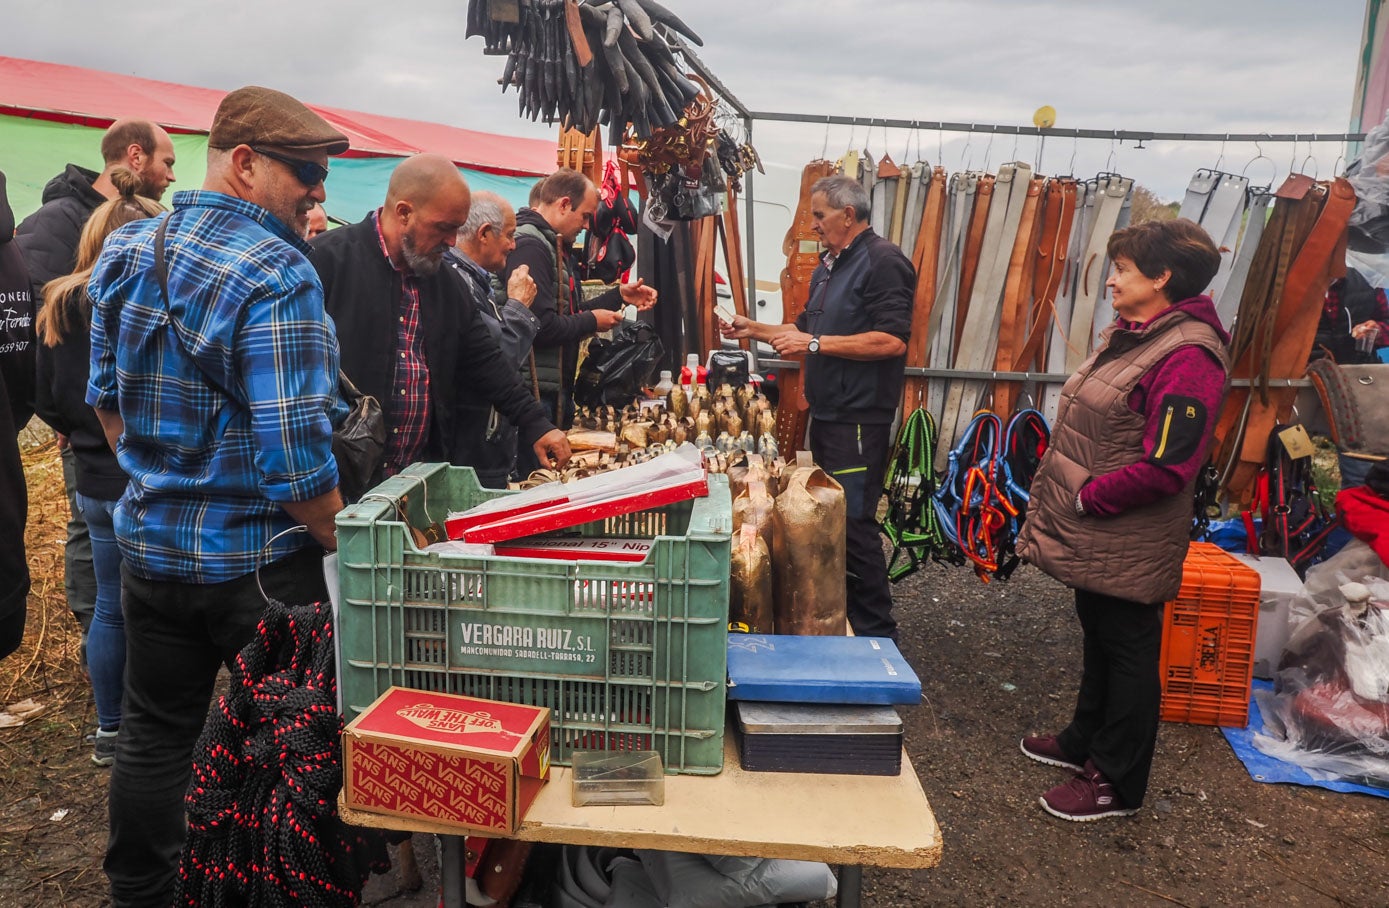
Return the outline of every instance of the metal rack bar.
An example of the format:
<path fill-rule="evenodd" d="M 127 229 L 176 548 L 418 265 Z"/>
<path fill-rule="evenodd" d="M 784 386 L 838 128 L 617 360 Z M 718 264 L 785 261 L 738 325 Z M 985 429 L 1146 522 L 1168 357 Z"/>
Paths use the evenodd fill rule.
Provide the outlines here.
<path fill-rule="evenodd" d="M 1043 129 L 1032 126 L 935 121 L 832 115 L 821 116 L 780 112 L 752 111 L 746 115 L 755 120 L 827 125 L 842 125 L 953 132 L 990 133 L 1025 136 L 1065 137 L 1123 141 L 1247 142 L 1357 142 L 1365 140 L 1365 133 L 1209 133 L 1058 128 L 1054 127 Z"/>
<path fill-rule="evenodd" d="M 972 370 L 960 370 L 941 368 L 904 366 L 904 373 L 909 376 L 990 381 L 1036 382 L 1046 384 L 1062 384 L 1070 378 L 1070 374 Z M 1312 382 L 1307 379 L 1268 379 L 1267 386 L 1271 388 L 1312 387 Z M 759 363 L 764 368 L 799 370 L 799 362 L 763 357 Z M 1231 379 L 1231 387 L 1254 387 L 1257 383 L 1250 379 Z"/>

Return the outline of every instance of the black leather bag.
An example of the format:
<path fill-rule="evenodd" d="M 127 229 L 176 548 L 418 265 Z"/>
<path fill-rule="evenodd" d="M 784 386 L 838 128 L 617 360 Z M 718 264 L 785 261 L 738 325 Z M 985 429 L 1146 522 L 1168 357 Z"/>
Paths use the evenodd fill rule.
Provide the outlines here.
<path fill-rule="evenodd" d="M 339 389 L 349 408 L 349 414 L 334 431 L 331 448 L 338 467 L 340 492 L 347 503 L 354 502 L 379 481 L 384 455 L 386 435 L 383 412 L 378 400 L 359 391 L 340 368 L 338 375 Z M 164 243 L 168 219 L 167 215 L 161 221 L 154 236 L 156 269 L 163 298 L 167 307 L 169 298 L 167 285 L 168 271 L 164 253 Z M 180 327 L 171 316 L 169 322 L 186 355 L 197 366 L 183 339 Z M 209 384 L 229 399 L 237 400 L 230 392 L 199 367 Z"/>
<path fill-rule="evenodd" d="M 574 400 L 578 405 L 589 407 L 608 405 L 626 406 L 643 393 L 664 353 L 664 347 L 654 327 L 648 323 L 624 321 L 610 340 L 596 338 L 589 343 L 587 356 L 579 368 L 573 391 Z"/>

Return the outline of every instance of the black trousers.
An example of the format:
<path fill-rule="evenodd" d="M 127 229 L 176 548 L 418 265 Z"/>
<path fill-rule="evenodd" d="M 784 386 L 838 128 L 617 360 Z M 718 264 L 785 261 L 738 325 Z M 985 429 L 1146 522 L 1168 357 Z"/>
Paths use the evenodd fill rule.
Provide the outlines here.
<path fill-rule="evenodd" d="M 855 635 L 897 638 L 897 622 L 893 617 L 886 563 L 876 517 L 891 444 L 891 426 L 886 424 L 829 423 L 813 419 L 809 434 L 810 448 L 816 462 L 844 487 L 847 507 L 846 533 L 847 611 Z"/>
<path fill-rule="evenodd" d="M 1161 699 L 1160 655 L 1164 605 L 1140 603 L 1088 591 L 1075 590 L 1076 609 L 1084 634 L 1082 675 L 1074 716 L 1069 726 L 1057 736 L 1062 751 L 1078 760 L 1086 757 L 1112 782 L 1116 793 L 1128 807 L 1140 807 L 1145 797 L 1156 745 Z"/>
<path fill-rule="evenodd" d="M 110 827 L 104 869 L 111 883 L 114 907 L 170 906 L 174 900 L 176 872 L 186 836 L 184 797 L 190 781 L 193 749 L 204 726 L 218 669 L 252 640 L 265 605 L 254 574 L 215 584 L 194 584 L 141 579 L 122 566 L 122 594 L 127 650 L 123 719 L 110 785 L 109 804 Z M 312 546 L 264 567 L 259 574 L 267 593 L 293 605 L 326 600 L 321 549 Z"/>

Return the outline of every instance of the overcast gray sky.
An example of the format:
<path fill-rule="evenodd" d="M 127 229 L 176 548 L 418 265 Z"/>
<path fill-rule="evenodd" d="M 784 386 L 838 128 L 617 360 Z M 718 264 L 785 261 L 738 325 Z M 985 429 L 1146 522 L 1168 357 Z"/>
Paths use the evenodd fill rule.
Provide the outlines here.
<path fill-rule="evenodd" d="M 751 110 L 1030 125 L 1033 110 L 1046 103 L 1056 108 L 1060 127 L 1206 132 L 1341 132 L 1347 128 L 1365 0 L 1057 0 L 1035 3 L 1000 0 L 888 0 L 851 4 L 771 0 L 663 0 L 704 37 L 703 60 Z M 283 89 L 306 101 L 532 137 L 554 137 L 554 130 L 518 118 L 514 93 L 501 94 L 496 84 L 504 58 L 483 56 L 481 38 L 464 39 L 466 1 L 248 0 L 231 5 L 174 0 L 126 6 L 82 0 L 45 0 L 5 9 L 0 53 L 229 90 L 249 82 Z M 799 167 L 826 147 L 836 157 L 849 143 L 916 159 L 918 141 L 924 158 L 954 169 L 1036 157 L 1035 139 L 995 137 L 888 132 L 812 126 L 761 124 L 756 143 L 767 159 Z M 1048 140 L 1041 173 L 1073 172 L 1084 175 L 1111 165 L 1170 199 L 1178 199 L 1193 168 L 1216 165 L 1222 149 L 1217 145 L 1154 143 L 1141 150 L 1102 141 Z M 1337 163 L 1338 146 L 1268 146 L 1248 173 L 1260 181 L 1285 175 L 1293 159 L 1326 177 Z M 1232 143 L 1224 150 L 1223 169 L 1239 172 L 1256 156 L 1253 145 Z"/>

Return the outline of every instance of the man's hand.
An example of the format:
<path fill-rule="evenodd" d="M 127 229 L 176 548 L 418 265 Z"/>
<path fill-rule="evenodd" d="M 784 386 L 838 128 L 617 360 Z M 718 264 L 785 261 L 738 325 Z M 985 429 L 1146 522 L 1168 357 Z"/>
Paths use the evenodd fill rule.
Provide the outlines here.
<path fill-rule="evenodd" d="M 732 324 L 721 319 L 718 326 L 723 337 L 733 339 L 743 339 L 751 336 L 751 327 L 755 322 L 743 315 L 735 315 Z"/>
<path fill-rule="evenodd" d="M 571 451 L 567 436 L 564 432 L 558 429 L 553 429 L 540 437 L 533 445 L 533 449 L 538 460 L 542 467 L 561 468 L 567 464 L 571 456 Z"/>
<path fill-rule="evenodd" d="M 779 356 L 788 356 L 804 354 L 808 352 L 808 346 L 814 335 L 792 330 L 781 333 L 771 338 L 770 342 Z"/>
<path fill-rule="evenodd" d="M 507 287 L 508 298 L 518 301 L 528 308 L 532 305 L 537 293 L 536 284 L 529 274 L 529 266 L 523 263 L 514 270 L 508 280 Z"/>
<path fill-rule="evenodd" d="M 640 311 L 645 311 L 656 305 L 658 294 L 655 289 L 644 284 L 644 279 L 639 279 L 635 282 L 621 285 L 620 292 L 623 301 L 634 306 Z"/>
<path fill-rule="evenodd" d="M 597 322 L 597 331 L 602 332 L 610 330 L 622 321 L 622 313 L 616 310 L 594 309 L 592 312 Z"/>

